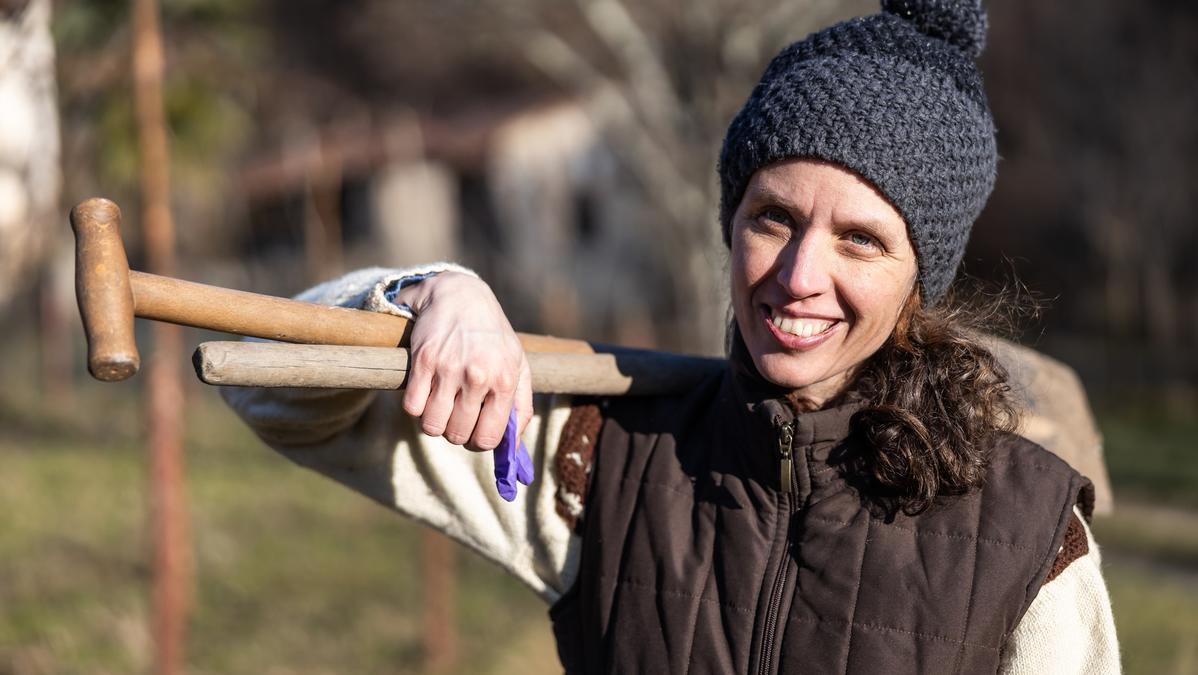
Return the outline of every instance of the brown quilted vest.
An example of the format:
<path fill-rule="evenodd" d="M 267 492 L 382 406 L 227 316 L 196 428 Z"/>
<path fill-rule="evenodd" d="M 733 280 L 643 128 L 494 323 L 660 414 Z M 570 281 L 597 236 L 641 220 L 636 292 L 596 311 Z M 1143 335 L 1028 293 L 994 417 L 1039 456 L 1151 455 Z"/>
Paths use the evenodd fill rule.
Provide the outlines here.
<path fill-rule="evenodd" d="M 855 440 L 850 434 L 851 406 L 794 416 L 784 404 L 752 394 L 743 376 L 728 371 L 682 399 L 630 398 L 604 402 L 582 532 L 581 570 L 576 584 L 551 610 L 559 654 L 567 673 L 741 673 L 884 674 L 995 673 L 1004 643 L 1046 579 L 1077 503 L 1088 516 L 1093 494 L 1088 481 L 1050 453 L 1018 436 L 1006 436 L 996 443 L 985 489 L 953 499 L 919 516 L 886 518 L 867 506 L 838 469 L 836 457 Z M 784 452 L 791 453 L 791 492 L 781 491 Z"/>

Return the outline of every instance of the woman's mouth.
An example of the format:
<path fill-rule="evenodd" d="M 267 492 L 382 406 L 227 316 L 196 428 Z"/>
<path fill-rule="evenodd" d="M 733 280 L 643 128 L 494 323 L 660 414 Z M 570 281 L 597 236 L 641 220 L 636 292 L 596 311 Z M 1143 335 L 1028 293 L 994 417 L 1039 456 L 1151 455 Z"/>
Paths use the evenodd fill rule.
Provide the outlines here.
<path fill-rule="evenodd" d="M 796 350 L 809 349 L 821 344 L 830 337 L 841 322 L 840 320 L 814 317 L 789 317 L 775 311 L 767 306 L 762 306 L 762 314 L 769 331 L 783 347 Z"/>

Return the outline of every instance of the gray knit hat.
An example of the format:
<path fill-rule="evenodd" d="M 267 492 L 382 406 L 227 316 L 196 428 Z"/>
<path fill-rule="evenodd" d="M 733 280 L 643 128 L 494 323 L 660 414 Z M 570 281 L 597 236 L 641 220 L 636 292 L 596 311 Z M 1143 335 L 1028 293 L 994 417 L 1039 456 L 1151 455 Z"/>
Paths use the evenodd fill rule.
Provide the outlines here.
<path fill-rule="evenodd" d="M 831 26 L 787 47 L 773 59 L 744 106 L 728 128 L 720 156 L 721 220 L 725 242 L 730 243 L 731 219 L 754 172 L 772 163 L 791 158 L 816 158 L 842 165 L 872 182 L 904 216 L 918 259 L 923 301 L 930 306 L 942 298 L 955 276 L 972 226 L 993 188 L 997 158 L 994 126 L 975 59 L 983 50 L 987 21 L 981 0 L 881 0 L 883 12 Z"/>

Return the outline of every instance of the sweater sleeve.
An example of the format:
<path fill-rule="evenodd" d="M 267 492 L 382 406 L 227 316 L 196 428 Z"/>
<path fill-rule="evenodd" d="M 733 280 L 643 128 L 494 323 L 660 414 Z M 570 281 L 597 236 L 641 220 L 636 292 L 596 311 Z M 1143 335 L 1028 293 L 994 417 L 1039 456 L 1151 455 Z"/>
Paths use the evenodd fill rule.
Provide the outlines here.
<path fill-rule="evenodd" d="M 1073 560 L 1052 579 L 1044 584 L 1005 646 L 999 672 L 1003 675 L 1037 675 L 1043 673 L 1058 675 L 1118 675 L 1121 671 L 1120 657 L 1110 600 L 1100 569 L 1101 557 L 1092 535 L 1079 513 L 1078 520 L 1084 529 L 1088 549 L 1086 553 Z"/>
<path fill-rule="evenodd" d="M 421 433 L 418 422 L 403 411 L 401 391 L 239 388 L 227 387 L 220 392 L 226 401 L 266 444 L 295 463 L 315 471 L 443 533 L 495 563 L 538 593 L 546 602 L 553 602 L 570 587 L 577 573 L 580 541 L 557 511 L 554 457 L 563 426 L 571 411 L 567 397 L 534 397 L 535 415 L 523 434 L 537 473 L 533 485 L 521 489 L 513 503 L 502 501 L 495 487 L 491 453 L 475 453 Z M 406 270 L 369 269 L 353 273 L 300 294 L 297 299 L 402 314 L 407 310 L 390 302 L 388 291 L 401 279 L 454 268 L 444 264 Z"/>

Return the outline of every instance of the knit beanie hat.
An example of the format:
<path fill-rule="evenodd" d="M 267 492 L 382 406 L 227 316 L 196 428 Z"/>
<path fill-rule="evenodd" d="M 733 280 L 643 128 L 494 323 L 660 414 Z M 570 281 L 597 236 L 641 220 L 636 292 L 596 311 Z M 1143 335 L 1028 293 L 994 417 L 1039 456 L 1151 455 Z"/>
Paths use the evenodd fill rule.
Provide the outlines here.
<path fill-rule="evenodd" d="M 906 221 L 918 260 L 922 299 L 929 306 L 944 296 L 962 259 L 970 228 L 985 204 L 995 181 L 997 156 L 994 125 L 975 60 L 983 50 L 988 20 L 979 0 L 881 0 L 882 12 L 831 26 L 785 48 L 772 61 L 727 132 L 718 162 L 721 187 L 720 217 L 725 243 L 731 245 L 731 220 L 752 175 L 760 168 L 785 159 L 812 158 L 836 163 L 866 178 L 893 204 Z"/>

